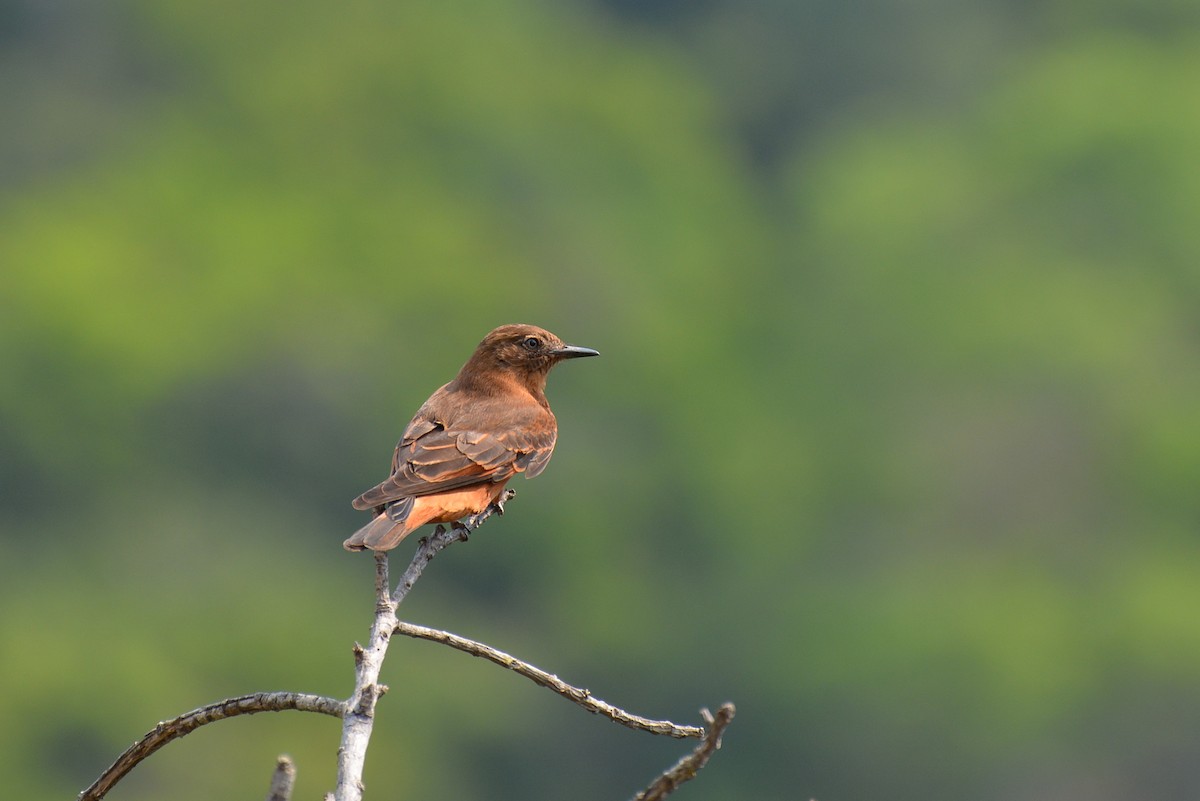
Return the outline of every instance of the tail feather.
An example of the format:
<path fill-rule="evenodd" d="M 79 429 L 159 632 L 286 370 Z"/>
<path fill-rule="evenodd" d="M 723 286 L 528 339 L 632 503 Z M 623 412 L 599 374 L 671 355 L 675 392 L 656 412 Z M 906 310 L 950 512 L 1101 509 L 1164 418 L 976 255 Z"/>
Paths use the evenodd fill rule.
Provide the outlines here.
<path fill-rule="evenodd" d="M 409 534 L 419 526 L 408 527 L 406 520 L 396 521 L 392 520 L 386 512 L 378 515 L 342 543 L 344 548 L 351 551 L 360 551 L 366 549 L 377 551 L 386 551 L 395 547 Z"/>

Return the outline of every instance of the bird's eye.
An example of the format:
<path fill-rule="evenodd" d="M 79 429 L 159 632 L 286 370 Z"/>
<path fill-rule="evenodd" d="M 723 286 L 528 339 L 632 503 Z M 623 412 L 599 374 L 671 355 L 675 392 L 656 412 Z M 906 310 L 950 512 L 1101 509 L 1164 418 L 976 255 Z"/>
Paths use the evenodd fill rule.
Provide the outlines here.
<path fill-rule="evenodd" d="M 531 336 L 524 339 L 522 344 L 527 349 L 531 351 L 537 351 L 541 346 L 541 340 L 537 337 Z"/>

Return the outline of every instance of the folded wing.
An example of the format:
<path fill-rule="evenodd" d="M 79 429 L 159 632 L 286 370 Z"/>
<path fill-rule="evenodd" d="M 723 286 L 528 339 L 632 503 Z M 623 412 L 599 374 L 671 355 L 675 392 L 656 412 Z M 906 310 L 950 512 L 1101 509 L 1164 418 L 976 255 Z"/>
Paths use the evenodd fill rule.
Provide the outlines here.
<path fill-rule="evenodd" d="M 504 482 L 518 472 L 527 472 L 529 476 L 537 475 L 546 465 L 554 448 L 555 431 L 552 425 L 543 431 L 511 430 L 496 435 L 475 431 L 451 431 L 435 420 L 415 419 L 407 428 L 393 455 L 393 473 L 389 478 L 352 501 L 355 509 L 369 509 L 383 506 L 398 500 L 447 491 L 482 483 Z"/>

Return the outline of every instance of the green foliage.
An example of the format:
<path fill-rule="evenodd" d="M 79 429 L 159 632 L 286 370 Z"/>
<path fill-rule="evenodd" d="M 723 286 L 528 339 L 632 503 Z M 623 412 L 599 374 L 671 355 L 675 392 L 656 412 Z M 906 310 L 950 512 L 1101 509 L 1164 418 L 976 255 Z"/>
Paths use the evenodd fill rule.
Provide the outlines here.
<path fill-rule="evenodd" d="M 1200 133 L 1198 41 L 1184 32 L 1153 33 L 1180 8 L 1158 3 L 1134 26 L 1115 2 L 1095 24 L 1018 47 L 995 9 L 958 12 L 989 61 L 952 89 L 895 95 L 935 65 L 964 63 L 963 42 L 916 25 L 937 7 L 920 8 L 879 64 L 845 62 L 846 88 L 792 98 L 765 82 L 792 64 L 788 32 L 848 31 L 844 11 L 717 3 L 646 24 L 585 4 L 324 5 L 303 0 L 281 7 L 258 3 L 134 3 L 109 12 L 102 29 L 123 45 L 127 104 L 102 116 L 107 134 L 77 159 L 43 160 L 0 186 L 0 470 L 6 488 L 0 521 L 0 676 L 13 691 L 0 698 L 0 768 L 14 797 L 70 797 L 153 723 L 215 699 L 266 688 L 348 694 L 351 642 L 364 636 L 371 604 L 370 560 L 343 553 L 338 543 L 359 521 L 346 501 L 382 476 L 395 436 L 416 406 L 496 323 L 534 321 L 604 355 L 556 371 L 549 390 L 562 427 L 554 465 L 473 539 L 441 556 L 401 610 L 406 618 L 486 640 L 641 713 L 694 722 L 697 706 L 733 699 L 741 710 L 722 752 L 688 793 L 697 798 L 1061 797 L 1094 774 L 1171 799 L 1191 797 L 1190 767 L 1171 756 L 1199 733 L 1176 713 L 1200 689 L 1200 569 L 1195 540 L 1200 453 L 1195 319 L 1200 179 L 1189 158 Z M 586 718 L 503 672 L 421 643 L 395 643 L 367 777 L 370 792 L 418 797 L 621 797 L 673 760 L 680 750 Z M 281 714 L 221 723 L 172 746 L 138 770 L 113 797 L 232 798 L 265 786 L 275 754 L 289 751 L 300 765 L 298 793 L 313 797 L 331 786 L 336 722 Z M 768 105 L 786 119 L 823 111 L 820 124 L 764 131 Z M 1073 4 L 1058 4 L 1036 19 L 1051 30 Z M 778 139 L 778 153 L 762 162 L 759 136 Z M 862 55 L 873 34 L 856 31 L 851 52 Z M 42 94 L 62 90 L 43 63 Z M 759 81 L 739 95 L 731 74 Z"/>

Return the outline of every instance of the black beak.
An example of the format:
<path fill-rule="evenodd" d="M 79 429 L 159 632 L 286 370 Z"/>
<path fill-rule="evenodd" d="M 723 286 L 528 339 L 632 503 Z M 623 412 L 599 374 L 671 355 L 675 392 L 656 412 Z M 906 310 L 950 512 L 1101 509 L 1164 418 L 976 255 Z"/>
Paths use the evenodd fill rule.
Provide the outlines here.
<path fill-rule="evenodd" d="M 560 358 L 564 359 L 596 356 L 600 355 L 598 351 L 589 348 L 569 345 L 566 345 L 551 352 Z"/>

